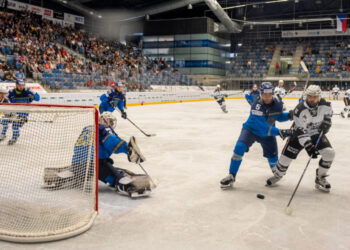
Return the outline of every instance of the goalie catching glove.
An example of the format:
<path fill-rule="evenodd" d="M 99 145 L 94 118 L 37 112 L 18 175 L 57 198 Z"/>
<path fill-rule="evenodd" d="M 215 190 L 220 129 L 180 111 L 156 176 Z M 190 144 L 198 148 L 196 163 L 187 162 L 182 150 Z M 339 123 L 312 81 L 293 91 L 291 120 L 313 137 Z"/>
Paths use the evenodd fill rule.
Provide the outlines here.
<path fill-rule="evenodd" d="M 131 162 L 138 164 L 143 162 L 146 160 L 144 156 L 142 154 L 139 148 L 136 143 L 136 140 L 134 136 L 133 135 L 130 139 L 130 140 L 127 147 L 128 149 L 128 160 Z"/>

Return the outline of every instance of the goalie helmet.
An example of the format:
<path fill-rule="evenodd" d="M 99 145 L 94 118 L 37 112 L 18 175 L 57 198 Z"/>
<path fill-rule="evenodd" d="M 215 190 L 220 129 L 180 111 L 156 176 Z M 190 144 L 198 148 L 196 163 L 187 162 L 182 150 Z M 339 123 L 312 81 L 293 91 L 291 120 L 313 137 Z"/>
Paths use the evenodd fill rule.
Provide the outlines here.
<path fill-rule="evenodd" d="M 307 89 L 305 93 L 306 96 L 318 96 L 320 97 L 322 92 L 319 86 L 317 85 L 310 85 Z"/>
<path fill-rule="evenodd" d="M 0 93 L 7 94 L 8 92 L 7 88 L 4 86 L 0 86 Z"/>
<path fill-rule="evenodd" d="M 99 124 L 101 124 L 103 125 L 112 127 L 113 129 L 115 128 L 117 124 L 117 120 L 115 116 L 113 116 L 111 112 L 103 112 L 99 117 Z"/>

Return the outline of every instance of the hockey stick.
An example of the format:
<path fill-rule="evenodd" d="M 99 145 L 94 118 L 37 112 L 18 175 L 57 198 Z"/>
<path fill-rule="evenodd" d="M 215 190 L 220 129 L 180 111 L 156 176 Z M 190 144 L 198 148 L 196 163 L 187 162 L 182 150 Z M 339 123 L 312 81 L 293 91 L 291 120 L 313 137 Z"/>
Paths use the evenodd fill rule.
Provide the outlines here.
<path fill-rule="evenodd" d="M 146 133 L 132 121 L 128 118 L 125 118 L 132 124 L 141 132 L 146 136 L 148 137 L 155 136 L 157 135 L 155 134 L 148 134 Z"/>
<path fill-rule="evenodd" d="M 300 184 L 307 169 L 312 158 L 312 156 L 310 156 L 306 166 L 298 182 L 290 199 L 285 209 L 286 214 L 291 215 L 292 213 L 292 208 L 291 210 L 290 205 Z M 316 142 L 315 147 L 316 149 L 318 145 L 322 136 L 323 136 L 323 132 L 322 130 Z"/>
<path fill-rule="evenodd" d="M 153 180 L 149 175 L 147 172 L 139 162 L 138 164 L 143 171 L 148 177 L 152 183 L 153 184 L 153 188 L 156 188 L 157 186 Z"/>
<path fill-rule="evenodd" d="M 148 137 L 155 136 L 157 135 L 155 134 L 149 134 L 145 132 L 132 121 L 127 117 L 126 120 L 127 120 L 133 125 L 141 132 L 146 136 Z M 120 113 L 122 112 L 118 109 L 118 110 Z"/>

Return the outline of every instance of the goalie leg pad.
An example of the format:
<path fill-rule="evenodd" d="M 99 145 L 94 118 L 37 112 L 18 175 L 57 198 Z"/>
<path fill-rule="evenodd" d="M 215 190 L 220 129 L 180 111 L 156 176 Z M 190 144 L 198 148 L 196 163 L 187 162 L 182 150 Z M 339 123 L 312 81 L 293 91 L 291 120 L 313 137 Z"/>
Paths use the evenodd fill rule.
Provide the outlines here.
<path fill-rule="evenodd" d="M 74 179 L 74 173 L 70 170 L 72 170 L 71 166 L 66 166 L 68 167 L 58 168 L 45 168 L 44 171 L 44 188 L 62 188 L 68 185 L 69 184 L 71 184 Z"/>
<path fill-rule="evenodd" d="M 129 175 L 120 179 L 118 184 L 117 185 L 117 191 L 122 194 L 127 195 L 131 198 L 146 196 L 150 195 L 151 189 L 151 185 L 149 177 L 146 175 Z"/>

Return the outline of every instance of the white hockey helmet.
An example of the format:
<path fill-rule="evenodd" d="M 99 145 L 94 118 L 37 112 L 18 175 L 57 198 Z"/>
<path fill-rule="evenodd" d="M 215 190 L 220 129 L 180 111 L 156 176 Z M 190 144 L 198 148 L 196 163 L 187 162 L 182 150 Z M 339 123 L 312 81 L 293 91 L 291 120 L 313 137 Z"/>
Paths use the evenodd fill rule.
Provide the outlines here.
<path fill-rule="evenodd" d="M 284 80 L 280 79 L 282 80 L 279 80 L 279 84 L 282 84 L 280 83 L 284 84 Z"/>
<path fill-rule="evenodd" d="M 101 124 L 103 125 L 112 127 L 113 129 L 115 128 L 117 124 L 117 120 L 115 116 L 110 112 L 102 112 L 104 113 L 100 114 L 99 119 L 99 124 Z"/>
<path fill-rule="evenodd" d="M 219 84 L 215 86 L 217 87 L 215 88 L 221 88 L 220 84 Z"/>
<path fill-rule="evenodd" d="M 319 86 L 317 85 L 311 85 L 306 89 L 305 94 L 307 96 L 318 96 L 320 97 L 322 93 L 322 92 Z"/>
<path fill-rule="evenodd" d="M 0 86 L 0 93 L 7 94 L 8 93 L 8 89 L 4 86 Z"/>

